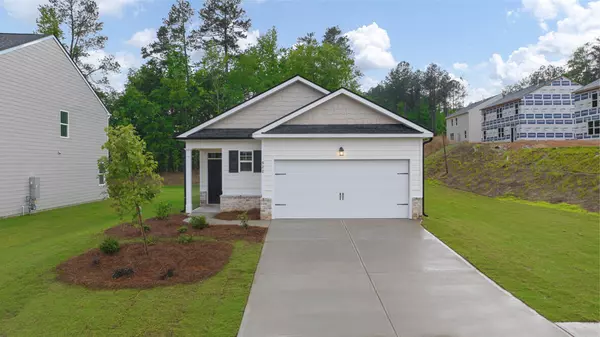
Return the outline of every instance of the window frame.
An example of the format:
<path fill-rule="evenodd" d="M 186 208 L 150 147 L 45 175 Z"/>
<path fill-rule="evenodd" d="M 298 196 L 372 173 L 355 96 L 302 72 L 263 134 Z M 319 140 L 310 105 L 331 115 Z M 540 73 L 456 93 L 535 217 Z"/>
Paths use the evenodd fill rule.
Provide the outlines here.
<path fill-rule="evenodd" d="M 238 153 L 238 172 L 253 172 L 254 162 L 254 155 L 253 150 L 249 150 L 245 151 L 240 150 Z M 249 170 L 242 170 L 242 163 L 250 163 L 250 167 Z M 242 159 L 242 153 L 249 153 L 250 155 L 250 159 Z"/>
<path fill-rule="evenodd" d="M 598 107 L 598 98 L 599 94 L 598 92 L 594 92 L 590 94 L 591 98 L 591 106 L 594 107 Z M 595 95 L 595 99 L 594 97 Z"/>
<path fill-rule="evenodd" d="M 595 120 L 593 121 L 588 121 L 588 135 L 600 135 L 600 120 Z M 592 131 L 591 133 L 589 132 Z"/>
<path fill-rule="evenodd" d="M 98 171 L 98 176 L 97 174 L 98 180 L 98 186 L 106 186 L 106 170 L 104 170 L 104 172 L 101 171 L 99 166 Z M 100 177 L 102 177 L 102 179 L 103 183 L 100 183 Z"/>
<path fill-rule="evenodd" d="M 70 138 L 70 114 L 68 111 L 64 110 L 60 110 L 59 112 L 59 116 L 60 134 L 59 132 L 60 137 L 66 139 Z M 67 122 L 65 123 L 63 123 L 62 118 L 62 114 L 63 112 L 67 114 Z M 65 125 L 66 127 L 67 135 L 65 136 L 62 135 L 62 126 Z"/>

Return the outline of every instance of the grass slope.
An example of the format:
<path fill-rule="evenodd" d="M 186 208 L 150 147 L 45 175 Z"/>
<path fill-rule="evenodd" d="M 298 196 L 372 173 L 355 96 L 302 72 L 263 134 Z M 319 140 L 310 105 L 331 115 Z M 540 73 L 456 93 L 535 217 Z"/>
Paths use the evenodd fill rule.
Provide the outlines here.
<path fill-rule="evenodd" d="M 578 205 L 589 211 L 600 212 L 600 147 L 522 148 L 505 148 L 508 145 L 459 143 L 447 148 L 449 172 L 446 176 L 443 151 L 438 151 L 426 158 L 425 173 L 427 178 L 438 180 L 451 187 L 493 197 L 506 195 L 528 200 L 555 203 L 566 203 Z"/>
<path fill-rule="evenodd" d="M 118 219 L 106 201 L 43 212 L 32 216 L 11 218 L 0 220 L 0 279 L 0 336 L 171 336 L 233 336 L 237 333 L 262 245 L 237 241 L 230 261 L 220 273 L 205 282 L 142 290 L 94 291 L 79 287 L 62 284 L 55 280 L 54 267 L 63 260 L 96 246 L 103 238 L 102 231 L 118 223 Z M 182 207 L 182 187 L 165 187 L 159 199 L 171 201 L 177 210 Z M 145 216 L 151 216 L 155 213 L 153 207 L 147 207 Z"/>
<path fill-rule="evenodd" d="M 426 186 L 426 213 L 430 216 L 424 220 L 424 226 L 493 280 L 544 316 L 553 321 L 600 321 L 600 250 L 600 218 L 597 214 L 567 211 L 561 209 L 487 197 L 448 188 L 439 184 L 428 182 Z"/>

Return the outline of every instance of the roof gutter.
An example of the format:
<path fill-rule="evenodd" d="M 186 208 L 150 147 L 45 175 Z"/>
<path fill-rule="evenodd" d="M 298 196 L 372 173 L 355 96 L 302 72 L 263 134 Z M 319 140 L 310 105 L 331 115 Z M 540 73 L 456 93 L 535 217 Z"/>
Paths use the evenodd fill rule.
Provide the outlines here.
<path fill-rule="evenodd" d="M 422 160 L 422 210 L 422 214 L 425 218 L 429 216 L 425 213 L 425 145 L 433 141 L 433 137 L 431 138 L 423 141 Z"/>

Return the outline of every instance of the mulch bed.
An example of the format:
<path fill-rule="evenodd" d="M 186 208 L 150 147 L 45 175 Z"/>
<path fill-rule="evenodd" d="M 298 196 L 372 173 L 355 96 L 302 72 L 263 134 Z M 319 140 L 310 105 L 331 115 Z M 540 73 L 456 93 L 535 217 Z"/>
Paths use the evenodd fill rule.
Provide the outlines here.
<path fill-rule="evenodd" d="M 226 212 L 222 212 L 217 214 L 214 218 L 222 220 L 238 220 L 238 216 L 244 212 L 245 211 L 228 211 Z M 247 211 L 248 216 L 249 220 L 260 220 L 260 209 L 256 208 Z"/>
<path fill-rule="evenodd" d="M 72 258 L 57 267 L 58 275 L 58 280 L 66 283 L 80 285 L 90 288 L 101 289 L 134 288 L 148 288 L 183 283 L 190 283 L 209 278 L 221 270 L 228 261 L 233 249 L 231 243 L 221 242 L 194 241 L 188 244 L 182 244 L 174 242 L 160 242 L 149 247 L 149 256 L 145 255 L 142 243 L 124 244 L 116 255 L 105 255 L 97 249 L 92 249 L 81 255 Z M 117 268 L 133 268 L 133 275 L 112 278 Z M 170 269 L 172 276 L 167 276 Z"/>
<path fill-rule="evenodd" d="M 185 225 L 189 228 L 185 234 L 196 236 L 208 237 L 223 241 L 228 241 L 245 240 L 251 242 L 263 242 L 268 228 L 250 226 L 247 230 L 238 225 L 211 225 L 207 228 L 203 229 L 195 229 L 183 221 L 188 216 L 181 214 L 172 214 L 168 219 L 163 220 L 152 218 L 145 221 L 151 228 L 147 235 L 157 237 L 176 237 L 180 235 L 177 229 Z M 118 238 L 139 238 L 141 235 L 139 228 L 135 227 L 128 223 L 126 223 L 107 229 L 105 235 Z"/>

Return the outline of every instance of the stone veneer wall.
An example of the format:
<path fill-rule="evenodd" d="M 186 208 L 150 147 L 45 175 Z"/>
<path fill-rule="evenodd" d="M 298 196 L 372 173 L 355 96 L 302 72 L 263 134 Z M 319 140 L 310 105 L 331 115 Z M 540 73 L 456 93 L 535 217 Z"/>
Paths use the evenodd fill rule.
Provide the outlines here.
<path fill-rule="evenodd" d="M 261 201 L 261 196 L 231 196 L 221 195 L 220 202 L 220 210 L 224 212 L 227 211 L 234 211 L 238 210 L 241 211 L 248 210 L 256 208 L 260 208 L 261 204 L 260 199 Z"/>
<path fill-rule="evenodd" d="M 261 198 L 260 201 L 260 216 L 262 220 L 271 220 L 272 216 L 272 200 L 269 198 Z"/>
<path fill-rule="evenodd" d="M 412 219 L 417 219 L 422 217 L 423 215 L 423 207 L 422 198 L 413 198 L 412 201 Z"/>
<path fill-rule="evenodd" d="M 206 191 L 201 191 L 200 194 L 200 205 L 207 205 L 208 203 L 208 192 Z"/>

